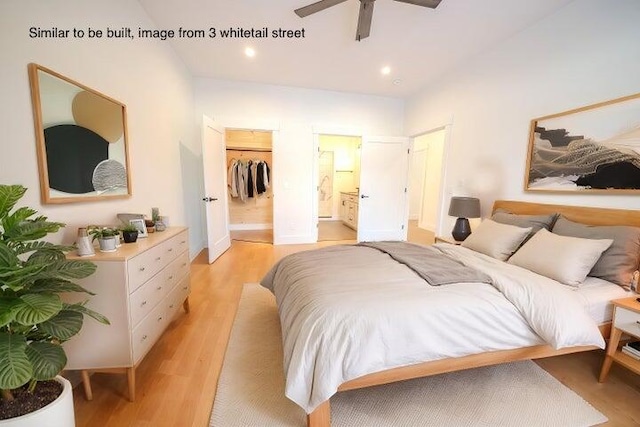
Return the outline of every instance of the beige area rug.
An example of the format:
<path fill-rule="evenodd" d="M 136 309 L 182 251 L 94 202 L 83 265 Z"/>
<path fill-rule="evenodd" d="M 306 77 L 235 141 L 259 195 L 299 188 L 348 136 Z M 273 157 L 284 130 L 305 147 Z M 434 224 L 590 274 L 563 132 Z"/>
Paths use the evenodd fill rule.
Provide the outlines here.
<path fill-rule="evenodd" d="M 481 426 L 485 427 L 506 426 L 590 426 L 605 422 L 607 418 L 533 362 L 524 361 L 445 374 L 371 388 L 338 393 L 331 400 L 332 426 L 382 427 L 387 426 L 436 426 L 440 427 Z M 265 426 L 272 427 L 306 427 L 306 416 L 303 410 L 284 396 L 284 384 L 280 325 L 275 301 L 271 293 L 257 284 L 245 284 L 226 354 L 210 421 L 211 427 Z"/>

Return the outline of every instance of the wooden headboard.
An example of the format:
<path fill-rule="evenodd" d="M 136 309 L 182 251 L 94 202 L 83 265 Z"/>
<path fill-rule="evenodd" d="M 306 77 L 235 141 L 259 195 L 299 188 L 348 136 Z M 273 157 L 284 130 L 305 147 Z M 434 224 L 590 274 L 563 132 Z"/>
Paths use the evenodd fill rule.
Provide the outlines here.
<path fill-rule="evenodd" d="M 559 213 L 571 221 L 592 225 L 623 225 L 640 227 L 640 210 L 629 210 L 575 206 L 544 204 L 518 201 L 502 200 L 495 200 L 492 213 L 498 209 L 502 209 L 511 213 L 527 215 L 542 215 L 555 213 Z"/>

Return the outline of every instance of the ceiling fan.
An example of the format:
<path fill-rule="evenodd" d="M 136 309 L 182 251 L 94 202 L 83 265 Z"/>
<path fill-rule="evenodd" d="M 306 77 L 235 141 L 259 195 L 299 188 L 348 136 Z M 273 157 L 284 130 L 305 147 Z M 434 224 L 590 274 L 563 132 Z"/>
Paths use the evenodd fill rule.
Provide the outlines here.
<path fill-rule="evenodd" d="M 356 40 L 359 41 L 369 36 L 371 27 L 374 5 L 375 0 L 358 0 L 361 2 L 356 35 Z M 347 1 L 348 0 L 321 0 L 304 7 L 299 8 L 294 11 L 299 17 L 305 17 L 312 14 Z M 434 9 L 440 4 L 441 0 L 394 0 L 396 1 Z"/>

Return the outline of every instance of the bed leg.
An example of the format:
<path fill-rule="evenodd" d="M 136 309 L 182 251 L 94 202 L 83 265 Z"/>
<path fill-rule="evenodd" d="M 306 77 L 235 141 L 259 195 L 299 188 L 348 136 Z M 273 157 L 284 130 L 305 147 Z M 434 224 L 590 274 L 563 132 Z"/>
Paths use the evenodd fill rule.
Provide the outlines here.
<path fill-rule="evenodd" d="M 327 400 L 319 406 L 311 413 L 307 415 L 307 427 L 330 427 L 330 402 L 331 401 Z"/>

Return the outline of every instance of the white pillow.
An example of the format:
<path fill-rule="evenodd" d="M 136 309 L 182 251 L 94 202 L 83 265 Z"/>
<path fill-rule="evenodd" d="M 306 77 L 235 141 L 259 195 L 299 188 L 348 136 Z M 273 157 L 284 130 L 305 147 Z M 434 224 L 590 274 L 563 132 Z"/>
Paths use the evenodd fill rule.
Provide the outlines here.
<path fill-rule="evenodd" d="M 499 223 L 487 218 L 462 243 L 461 246 L 465 247 L 503 261 L 507 260 L 520 245 L 531 231 L 531 227 L 525 228 Z"/>
<path fill-rule="evenodd" d="M 579 286 L 584 280 L 603 252 L 612 244 L 613 240 L 609 239 L 588 239 L 556 235 L 545 229 L 541 229 L 530 239 L 509 259 L 509 263 L 519 266 L 562 283 L 573 286 Z"/>

